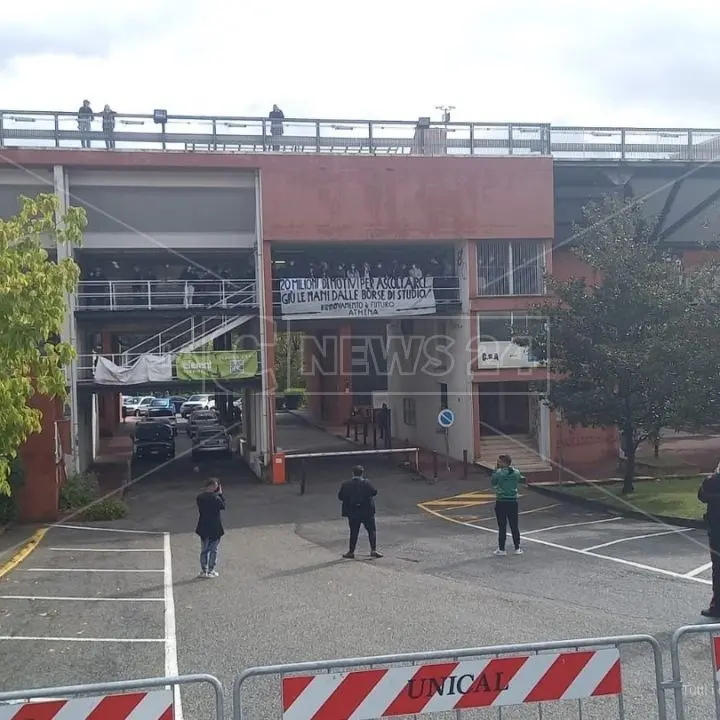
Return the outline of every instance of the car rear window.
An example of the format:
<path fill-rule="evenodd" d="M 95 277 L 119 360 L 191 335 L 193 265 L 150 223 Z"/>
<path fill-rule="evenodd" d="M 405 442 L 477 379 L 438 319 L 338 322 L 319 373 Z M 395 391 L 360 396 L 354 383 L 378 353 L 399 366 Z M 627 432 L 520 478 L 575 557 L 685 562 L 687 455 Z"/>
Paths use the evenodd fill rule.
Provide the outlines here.
<path fill-rule="evenodd" d="M 149 416 L 154 417 L 173 417 L 175 414 L 172 408 L 166 407 L 151 407 L 149 411 Z"/>
<path fill-rule="evenodd" d="M 170 401 L 168 398 L 156 398 L 151 403 L 151 407 L 156 407 L 160 408 L 169 406 Z"/>
<path fill-rule="evenodd" d="M 188 402 L 205 402 L 208 397 L 209 396 L 199 395 L 194 395 L 189 398 Z"/>
<path fill-rule="evenodd" d="M 199 430 L 199 435 L 205 437 L 220 436 L 224 436 L 224 428 L 217 426 L 206 426 Z"/>
<path fill-rule="evenodd" d="M 146 441 L 162 441 L 172 439 L 172 430 L 167 424 L 161 423 L 140 423 L 136 425 L 135 432 L 136 439 Z"/>

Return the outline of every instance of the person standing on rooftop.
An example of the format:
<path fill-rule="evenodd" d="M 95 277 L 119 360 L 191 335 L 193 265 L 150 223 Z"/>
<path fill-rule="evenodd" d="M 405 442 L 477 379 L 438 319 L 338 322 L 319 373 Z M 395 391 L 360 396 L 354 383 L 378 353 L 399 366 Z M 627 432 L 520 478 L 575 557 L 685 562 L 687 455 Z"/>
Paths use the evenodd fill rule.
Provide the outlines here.
<path fill-rule="evenodd" d="M 77 117 L 78 129 L 81 135 L 81 148 L 90 148 L 91 146 L 90 134 L 91 130 L 91 124 L 95 116 L 90 105 L 90 101 L 86 99 L 83 102 L 82 106 L 79 108 Z"/>
<path fill-rule="evenodd" d="M 284 127 L 283 122 L 284 118 L 284 114 L 277 104 L 274 104 L 269 116 L 271 123 L 271 133 L 274 141 L 272 147 L 273 151 L 280 151 L 280 146 L 276 139 L 280 137 L 284 134 Z"/>

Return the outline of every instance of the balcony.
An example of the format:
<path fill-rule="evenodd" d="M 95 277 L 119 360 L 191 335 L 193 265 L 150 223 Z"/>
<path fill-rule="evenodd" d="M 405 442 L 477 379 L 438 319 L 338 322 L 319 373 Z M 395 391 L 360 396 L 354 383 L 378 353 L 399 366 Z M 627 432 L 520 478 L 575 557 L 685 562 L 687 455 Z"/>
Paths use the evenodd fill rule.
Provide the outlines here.
<path fill-rule="evenodd" d="M 76 312 L 82 313 L 101 312 L 190 310 L 201 312 L 206 309 L 244 311 L 257 307 L 257 286 L 255 280 L 243 279 L 224 279 L 218 280 L 177 281 L 115 280 L 99 281 L 81 281 L 78 286 Z"/>
<path fill-rule="evenodd" d="M 102 131 L 100 118 L 96 118 L 87 132 L 79 132 L 76 112 L 24 110 L 0 110 L 0 148 L 81 148 L 81 140 L 91 144 L 85 152 L 111 147 L 115 150 L 158 150 L 224 153 L 286 153 L 301 154 L 462 156 L 547 155 L 564 160 L 659 160 L 681 162 L 707 160 L 720 137 L 720 129 L 590 127 L 554 127 L 546 123 L 434 122 L 426 119 L 409 121 L 395 120 L 286 118 L 282 124 L 282 134 L 274 134 L 269 119 L 256 117 L 168 115 L 165 122 L 157 122 L 152 114 L 116 114 L 115 130 L 109 136 Z"/>

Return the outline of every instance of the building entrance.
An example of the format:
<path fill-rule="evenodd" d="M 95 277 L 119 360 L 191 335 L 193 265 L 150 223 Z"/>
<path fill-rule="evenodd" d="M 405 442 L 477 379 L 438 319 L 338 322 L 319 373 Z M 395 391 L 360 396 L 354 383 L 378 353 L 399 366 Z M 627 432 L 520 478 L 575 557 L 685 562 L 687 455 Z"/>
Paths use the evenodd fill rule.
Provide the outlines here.
<path fill-rule="evenodd" d="M 480 412 L 481 436 L 494 435 L 529 435 L 537 425 L 537 420 L 534 416 L 537 411 L 537 403 L 531 402 L 528 383 L 519 382 L 501 383 L 481 383 L 478 388 Z"/>

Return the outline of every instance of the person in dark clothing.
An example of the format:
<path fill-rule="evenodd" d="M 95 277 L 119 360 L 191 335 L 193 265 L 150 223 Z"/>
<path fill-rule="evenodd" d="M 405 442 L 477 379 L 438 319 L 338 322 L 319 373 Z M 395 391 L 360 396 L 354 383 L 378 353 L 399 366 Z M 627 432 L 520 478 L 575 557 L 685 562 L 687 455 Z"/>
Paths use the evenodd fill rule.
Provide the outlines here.
<path fill-rule="evenodd" d="M 269 116 L 271 123 L 271 134 L 274 140 L 284 134 L 284 127 L 283 122 L 284 118 L 284 114 L 277 104 L 274 104 Z M 280 151 L 280 145 L 273 143 L 272 147 L 273 151 Z"/>
<path fill-rule="evenodd" d="M 371 557 L 378 558 L 383 556 L 377 551 L 376 542 L 375 503 L 374 498 L 377 494 L 377 490 L 364 476 L 364 468 L 358 465 L 352 468 L 352 478 L 343 483 L 338 494 L 338 498 L 342 504 L 342 516 L 348 519 L 350 532 L 349 545 L 349 551 L 342 556 L 347 559 L 353 559 L 361 525 L 367 530 L 371 551 Z"/>
<path fill-rule="evenodd" d="M 713 595 L 708 609 L 700 611 L 703 616 L 714 619 L 720 619 L 720 464 L 715 472 L 703 481 L 698 491 L 698 500 L 708 506 L 704 517 L 707 523 L 712 569 L 712 585 Z"/>
<path fill-rule="evenodd" d="M 91 130 L 91 124 L 95 116 L 90 105 L 90 100 L 84 100 L 82 106 L 79 108 L 77 118 L 78 126 L 81 136 L 81 148 L 90 148 L 91 146 L 90 134 Z"/>
<path fill-rule="evenodd" d="M 107 150 L 115 149 L 115 137 L 114 135 L 116 118 L 116 114 L 107 103 L 104 107 L 102 115 L 102 125 L 103 133 Z"/>
<path fill-rule="evenodd" d="M 199 513 L 199 517 L 195 532 L 201 538 L 201 547 L 200 560 L 201 568 L 200 577 L 205 578 L 218 577 L 216 569 L 218 546 L 224 533 L 220 512 L 226 507 L 221 485 L 217 479 L 211 477 L 206 483 L 204 491 L 197 496 L 196 501 Z"/>
<path fill-rule="evenodd" d="M 495 512 L 498 525 L 498 549 L 494 551 L 496 555 L 506 555 L 506 548 L 507 526 L 509 523 L 513 541 L 515 554 L 523 554 L 520 544 L 518 499 L 518 485 L 525 482 L 525 478 L 516 468 L 512 467 L 512 458 L 508 455 L 500 455 L 497 462 L 497 468 L 492 475 L 491 484 L 496 494 Z"/>

